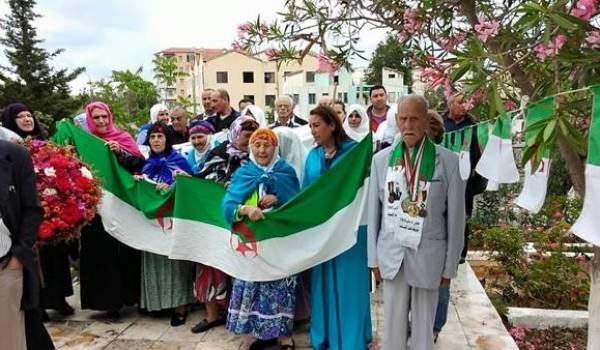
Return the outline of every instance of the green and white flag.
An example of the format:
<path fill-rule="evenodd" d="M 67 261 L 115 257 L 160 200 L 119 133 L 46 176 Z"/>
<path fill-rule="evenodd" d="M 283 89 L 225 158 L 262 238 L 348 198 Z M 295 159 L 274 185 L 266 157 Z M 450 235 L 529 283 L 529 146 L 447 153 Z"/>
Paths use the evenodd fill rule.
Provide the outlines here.
<path fill-rule="evenodd" d="M 589 133 L 589 139 L 587 161 L 585 173 L 585 178 L 586 182 L 585 189 L 585 197 L 582 212 L 576 222 L 571 229 L 574 234 L 587 241 L 595 245 L 600 246 L 600 218 L 598 206 L 600 202 L 600 85 L 595 85 L 590 88 L 593 93 L 593 97 L 592 118 Z"/>
<path fill-rule="evenodd" d="M 301 272 L 340 254 L 355 245 L 367 195 L 369 170 L 372 156 L 372 136 L 367 137 L 334 167 L 280 208 L 265 214 L 267 219 L 255 222 L 241 222 L 232 230 L 226 223 L 220 206 L 226 190 L 221 185 L 205 180 L 179 176 L 174 187 L 169 191 L 157 192 L 153 184 L 143 181 L 135 181 L 127 171 L 120 167 L 115 157 L 107 148 L 102 140 L 76 127 L 68 121 L 58 123 L 54 141 L 63 144 L 70 143 L 77 147 L 78 155 L 92 167 L 96 175 L 102 179 L 103 197 L 99 212 L 107 232 L 128 246 L 177 259 L 189 260 L 215 267 L 236 278 L 251 281 L 270 281 Z"/>
<path fill-rule="evenodd" d="M 473 126 L 469 126 L 461 130 L 462 134 L 462 140 L 459 153 L 459 170 L 461 177 L 465 181 L 469 179 L 471 172 L 470 150 L 471 146 L 473 131 Z"/>
<path fill-rule="evenodd" d="M 533 160 L 528 161 L 525 166 L 525 178 L 523 187 L 521 193 L 515 201 L 515 204 L 533 213 L 539 212 L 544 204 L 547 191 L 547 185 L 550 172 L 550 167 L 549 150 L 546 149 L 538 167 L 534 173 L 532 169 Z M 541 132 L 543 134 L 546 124 L 542 122 L 549 119 L 555 114 L 555 101 L 554 97 L 549 97 L 527 107 L 525 139 L 528 144 L 537 138 Z"/>
<path fill-rule="evenodd" d="M 511 120 L 510 116 L 505 114 L 498 117 L 495 123 L 494 129 L 490 135 L 487 144 L 479 161 L 476 167 L 476 171 L 484 177 L 496 183 L 515 183 L 519 181 L 519 175 L 513 152 L 511 133 Z"/>

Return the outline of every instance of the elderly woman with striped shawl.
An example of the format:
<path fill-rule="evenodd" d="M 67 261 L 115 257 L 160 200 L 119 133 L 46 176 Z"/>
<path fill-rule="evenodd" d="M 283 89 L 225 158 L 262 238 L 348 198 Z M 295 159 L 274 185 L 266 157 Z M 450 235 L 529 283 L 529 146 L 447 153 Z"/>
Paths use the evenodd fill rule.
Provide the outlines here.
<path fill-rule="evenodd" d="M 271 129 L 262 128 L 255 131 L 250 138 L 251 162 L 241 167 L 234 173 L 223 202 L 224 215 L 228 223 L 233 224 L 246 218 L 252 221 L 264 219 L 264 213 L 289 201 L 299 190 L 299 183 L 295 170 L 279 157 L 277 150 L 278 142 L 277 137 Z M 236 334 L 252 334 L 257 340 L 250 346 L 251 350 L 265 349 L 280 342 L 281 349 L 294 349 L 294 344 L 292 339 L 297 281 L 296 275 L 279 280 L 266 282 L 252 282 L 233 278 L 233 285 L 227 320 L 227 329 Z"/>

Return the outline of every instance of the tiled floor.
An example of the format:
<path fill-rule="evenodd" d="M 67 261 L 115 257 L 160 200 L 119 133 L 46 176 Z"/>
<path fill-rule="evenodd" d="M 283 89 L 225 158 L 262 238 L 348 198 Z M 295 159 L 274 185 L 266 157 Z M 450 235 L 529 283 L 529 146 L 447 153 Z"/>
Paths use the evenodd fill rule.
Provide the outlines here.
<path fill-rule="evenodd" d="M 46 323 L 57 348 L 61 350 L 90 349 L 123 350 L 230 350 L 247 349 L 253 338 L 246 336 L 234 336 L 221 327 L 209 331 L 203 334 L 192 334 L 189 329 L 203 317 L 203 310 L 191 313 L 186 324 L 177 328 L 170 327 L 168 318 L 154 318 L 138 315 L 134 309 L 126 309 L 118 322 L 109 323 L 98 319 L 95 312 L 78 310 L 75 315 L 65 320 Z M 436 349 L 462 350 L 478 349 L 487 350 L 498 350 L 517 349 L 490 303 L 472 271 L 468 265 L 461 265 L 458 276 L 453 282 L 452 302 L 449 309 L 448 322 L 440 335 Z M 380 292 L 372 295 L 372 318 L 375 338 L 379 338 L 384 330 L 382 299 Z M 294 337 L 297 349 L 311 349 L 306 326 L 298 328 Z M 77 308 L 79 304 L 77 298 L 73 297 L 69 302 Z"/>

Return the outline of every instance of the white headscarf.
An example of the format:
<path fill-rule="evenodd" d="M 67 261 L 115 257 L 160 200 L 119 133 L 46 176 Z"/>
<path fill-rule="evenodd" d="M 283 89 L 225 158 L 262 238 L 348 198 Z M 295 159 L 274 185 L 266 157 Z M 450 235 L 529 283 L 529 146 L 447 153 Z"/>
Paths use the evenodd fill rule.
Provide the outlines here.
<path fill-rule="evenodd" d="M 158 114 L 161 112 L 166 110 L 168 112 L 169 110 L 167 106 L 161 103 L 160 103 L 152 106 L 150 110 L 150 119 L 151 123 L 156 123 L 158 119 Z"/>
<path fill-rule="evenodd" d="M 265 112 L 260 108 L 254 105 L 249 105 L 241 112 L 241 116 L 248 115 L 248 111 L 251 111 L 250 112 L 254 118 L 258 123 L 260 127 L 265 127 L 267 126 L 267 122 L 265 116 Z"/>
<path fill-rule="evenodd" d="M 398 128 L 396 119 L 397 105 L 393 104 L 390 108 L 387 113 L 386 121 L 379 125 L 377 132 L 375 134 L 374 141 L 385 142 L 392 144 L 395 138 L 400 132 L 399 128 Z"/>
<path fill-rule="evenodd" d="M 299 182 L 302 183 L 304 171 L 304 165 L 308 152 L 301 139 L 294 131 L 294 129 L 287 127 L 278 127 L 273 130 L 278 137 L 279 147 L 279 154 L 289 165 L 293 167 L 296 172 Z"/>
<path fill-rule="evenodd" d="M 369 119 L 363 106 L 358 104 L 354 104 L 349 107 L 348 112 L 345 119 L 343 123 L 343 127 L 349 137 L 358 142 L 362 141 L 363 138 L 367 136 L 370 131 L 370 126 Z M 349 123 L 349 117 L 353 112 L 357 112 L 361 119 L 359 126 L 356 128 L 351 127 Z"/>
<path fill-rule="evenodd" d="M 11 130 L 7 128 L 0 126 L 0 140 L 2 140 L 11 142 L 15 143 L 21 141 L 22 139 L 20 136 Z"/>

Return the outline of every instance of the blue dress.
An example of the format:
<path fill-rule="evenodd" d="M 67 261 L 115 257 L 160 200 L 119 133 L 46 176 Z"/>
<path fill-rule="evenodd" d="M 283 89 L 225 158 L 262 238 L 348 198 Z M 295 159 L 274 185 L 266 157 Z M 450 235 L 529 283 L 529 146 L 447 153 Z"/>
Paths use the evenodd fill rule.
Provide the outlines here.
<path fill-rule="evenodd" d="M 274 339 L 283 336 L 292 336 L 293 330 L 296 293 L 298 282 L 298 277 L 294 275 L 279 280 L 264 282 L 254 282 L 233 278 L 231 297 L 228 309 L 226 328 L 236 334 L 250 334 L 256 338 L 264 340 Z M 289 166 L 284 160 L 279 159 L 270 171 L 265 171 L 252 162 L 241 167 L 234 173 L 223 202 L 224 216 L 229 223 L 233 223 L 237 216 L 236 212 L 239 205 L 247 202 L 248 197 L 258 200 L 258 196 L 253 196 L 259 186 L 263 187 L 264 193 L 276 195 L 279 200 L 277 207 L 282 205 L 294 196 L 299 190 L 299 183 L 294 169 Z"/>
<path fill-rule="evenodd" d="M 370 274 L 367 261 L 367 231 L 365 226 L 359 228 L 357 242 L 354 247 L 334 258 L 313 268 L 311 272 L 310 300 L 311 306 L 311 317 L 310 336 L 313 349 L 320 350 L 328 349 L 335 350 L 360 350 L 367 349 L 368 344 L 372 341 L 372 332 L 369 289 Z M 324 149 L 321 145 L 313 148 L 308 155 L 306 162 L 303 187 L 307 186 L 337 163 L 357 142 L 351 141 L 344 141 L 338 148 L 336 155 L 332 160 L 326 161 Z"/>

